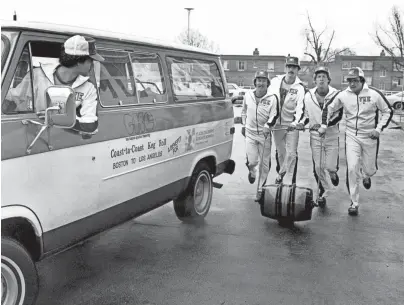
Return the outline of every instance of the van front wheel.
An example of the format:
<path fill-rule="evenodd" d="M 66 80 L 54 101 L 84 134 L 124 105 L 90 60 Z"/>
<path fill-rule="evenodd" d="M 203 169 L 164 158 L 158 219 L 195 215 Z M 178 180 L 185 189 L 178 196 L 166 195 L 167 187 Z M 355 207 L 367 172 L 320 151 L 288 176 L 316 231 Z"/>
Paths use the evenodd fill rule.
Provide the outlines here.
<path fill-rule="evenodd" d="M 1 283 L 2 287 L 1 294 L 1 305 L 11 305 L 18 304 L 29 305 L 34 304 L 38 293 L 38 276 L 35 264 L 27 250 L 18 242 L 8 237 L 2 237 L 1 244 Z"/>
<path fill-rule="evenodd" d="M 185 193 L 178 198 L 174 200 L 174 209 L 177 216 L 181 221 L 203 219 L 209 211 L 212 199 L 213 190 L 212 177 L 209 166 L 205 162 L 201 162 L 196 166 L 191 178 L 189 185 Z"/>

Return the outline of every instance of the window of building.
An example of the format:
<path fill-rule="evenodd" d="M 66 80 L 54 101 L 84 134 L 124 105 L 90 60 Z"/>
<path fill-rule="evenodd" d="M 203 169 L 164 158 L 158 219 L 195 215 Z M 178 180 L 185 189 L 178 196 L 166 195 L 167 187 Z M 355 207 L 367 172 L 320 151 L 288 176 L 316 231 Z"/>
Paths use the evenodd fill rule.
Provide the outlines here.
<path fill-rule="evenodd" d="M 399 65 L 394 62 L 393 63 L 393 71 L 402 71 L 400 72 L 404 71 L 404 62 L 400 68 L 400 65 Z"/>
<path fill-rule="evenodd" d="M 238 61 L 238 71 L 242 71 L 246 70 L 246 67 L 247 65 L 245 61 Z"/>
<path fill-rule="evenodd" d="M 342 64 L 342 69 L 350 69 L 351 67 L 351 62 L 349 61 L 343 61 Z"/>
<path fill-rule="evenodd" d="M 228 60 L 224 60 L 223 62 L 223 66 L 224 70 L 229 70 L 229 61 Z"/>
<path fill-rule="evenodd" d="M 257 61 L 253 61 L 253 68 L 257 68 L 258 66 L 257 65 Z"/>
<path fill-rule="evenodd" d="M 268 72 L 275 72 L 275 63 L 273 61 L 269 61 L 271 62 L 268 62 L 268 66 L 267 68 Z"/>
<path fill-rule="evenodd" d="M 386 70 L 384 69 L 383 68 L 380 72 L 380 77 L 386 77 Z"/>
<path fill-rule="evenodd" d="M 217 65 L 214 61 L 175 57 L 167 57 L 168 67 L 169 67 L 170 77 L 174 93 L 174 97 L 176 101 L 185 101 L 219 97 L 224 98 L 224 88 L 222 79 Z M 189 69 L 192 64 L 193 68 Z"/>
<path fill-rule="evenodd" d="M 385 89 L 386 91 L 385 87 L 385 83 L 380 83 L 379 85 L 379 89 L 384 91 Z"/>
<path fill-rule="evenodd" d="M 403 78 L 401 77 L 394 77 L 392 81 L 393 86 L 397 87 L 398 86 L 402 86 L 403 84 Z"/>
<path fill-rule="evenodd" d="M 365 77 L 366 82 L 368 85 L 372 85 L 372 77 L 366 76 L 368 77 Z"/>
<path fill-rule="evenodd" d="M 362 63 L 361 61 L 361 66 L 362 70 L 369 70 L 369 71 L 373 70 L 373 62 L 371 61 L 363 61 Z"/>

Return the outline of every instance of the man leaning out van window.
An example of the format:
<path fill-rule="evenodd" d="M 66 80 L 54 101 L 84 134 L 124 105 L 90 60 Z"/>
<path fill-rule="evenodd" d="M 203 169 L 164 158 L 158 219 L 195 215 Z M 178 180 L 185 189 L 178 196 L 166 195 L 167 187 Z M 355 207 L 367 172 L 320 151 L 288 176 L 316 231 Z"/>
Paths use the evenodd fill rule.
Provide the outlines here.
<path fill-rule="evenodd" d="M 79 35 L 75 35 L 65 41 L 62 47 L 58 64 L 50 63 L 41 65 L 33 70 L 34 101 L 37 112 L 43 112 L 51 105 L 46 105 L 45 94 L 46 89 L 53 85 L 62 85 L 71 87 L 75 91 L 76 111 L 76 125 L 72 128 L 79 131 L 92 132 L 96 130 L 98 126 L 98 120 L 96 112 L 98 100 L 97 91 L 95 87 L 89 80 L 89 76 L 93 64 L 93 60 L 100 61 L 105 60 L 96 51 L 95 40 L 90 37 L 84 37 Z M 32 100 L 30 86 L 30 77 L 28 73 L 17 87 L 10 89 L 6 97 L 6 103 L 3 112 L 12 112 L 27 109 L 28 105 Z"/>

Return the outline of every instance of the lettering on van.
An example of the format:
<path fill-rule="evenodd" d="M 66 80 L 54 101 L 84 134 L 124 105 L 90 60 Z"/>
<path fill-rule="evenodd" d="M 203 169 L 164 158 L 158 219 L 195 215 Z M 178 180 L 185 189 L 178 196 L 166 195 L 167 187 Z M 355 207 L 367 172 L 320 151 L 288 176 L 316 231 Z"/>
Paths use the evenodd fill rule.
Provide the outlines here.
<path fill-rule="evenodd" d="M 114 158 L 126 155 L 144 150 L 144 145 L 142 144 L 140 145 L 133 145 L 130 147 L 123 148 L 118 150 L 112 149 L 110 153 L 111 158 Z"/>
<path fill-rule="evenodd" d="M 127 137 L 126 140 L 126 141 L 137 140 L 143 138 L 150 138 L 150 134 L 142 134 L 144 135 L 139 135 Z"/>
<path fill-rule="evenodd" d="M 128 166 L 129 163 L 128 160 L 125 160 L 121 161 L 113 163 L 113 169 L 116 169 Z"/>
<path fill-rule="evenodd" d="M 197 132 L 196 135 L 196 144 L 203 144 L 208 142 L 209 140 L 209 138 L 213 138 L 214 136 L 214 129 L 207 129 L 209 130 L 201 131 Z"/>
<path fill-rule="evenodd" d="M 181 141 L 182 136 L 179 136 L 173 143 L 168 146 L 168 153 L 172 152 L 173 156 L 179 149 L 179 144 Z"/>
<path fill-rule="evenodd" d="M 155 124 L 156 126 L 155 120 L 152 114 L 148 112 L 136 112 L 132 113 L 128 113 L 124 114 L 123 118 L 123 122 L 127 131 L 129 135 L 136 135 L 140 134 L 153 132 L 155 129 Z"/>

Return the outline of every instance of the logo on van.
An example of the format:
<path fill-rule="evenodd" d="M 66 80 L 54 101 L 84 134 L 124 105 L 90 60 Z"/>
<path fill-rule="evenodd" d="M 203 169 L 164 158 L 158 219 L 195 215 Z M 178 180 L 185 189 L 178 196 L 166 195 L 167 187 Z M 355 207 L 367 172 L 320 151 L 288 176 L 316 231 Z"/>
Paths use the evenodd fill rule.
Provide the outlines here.
<path fill-rule="evenodd" d="M 187 132 L 186 138 L 185 151 L 192 151 L 190 150 L 194 149 L 195 141 L 195 128 L 191 128 L 193 129 L 188 129 Z"/>
<path fill-rule="evenodd" d="M 134 135 L 152 132 L 155 130 L 155 122 L 154 118 L 152 114 L 148 112 L 136 112 L 134 113 L 128 113 L 123 116 L 123 121 L 126 129 L 129 135 Z"/>

